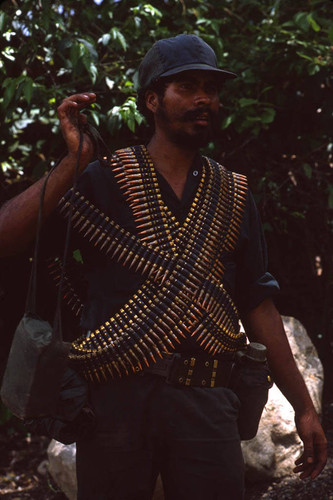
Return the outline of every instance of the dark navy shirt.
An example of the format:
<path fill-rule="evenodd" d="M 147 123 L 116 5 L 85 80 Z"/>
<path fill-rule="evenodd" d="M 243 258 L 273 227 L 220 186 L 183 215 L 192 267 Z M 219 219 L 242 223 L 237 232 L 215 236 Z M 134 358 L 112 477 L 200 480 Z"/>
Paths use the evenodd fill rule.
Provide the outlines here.
<path fill-rule="evenodd" d="M 223 263 L 225 268 L 224 285 L 232 297 L 241 315 L 260 304 L 264 299 L 275 294 L 279 288 L 275 279 L 267 270 L 267 253 L 259 215 L 250 191 L 247 198 L 239 235 L 235 250 L 225 256 Z M 80 325 L 85 329 L 93 330 L 109 318 L 123 306 L 145 280 L 142 275 L 122 266 L 115 260 L 111 260 L 99 251 L 90 247 L 84 240 L 78 242 L 83 257 L 85 278 L 87 282 L 87 295 Z M 96 161 L 88 166 L 79 179 L 78 190 L 97 207 L 127 230 L 135 234 L 136 229 L 132 213 L 114 177 L 113 170 L 108 167 L 103 167 Z M 176 195 L 164 177 L 157 172 L 160 191 L 164 202 L 179 222 L 183 223 L 190 208 L 201 177 L 201 160 L 199 154 L 189 172 L 181 201 Z M 186 340 L 184 347 L 190 345 L 194 342 Z"/>

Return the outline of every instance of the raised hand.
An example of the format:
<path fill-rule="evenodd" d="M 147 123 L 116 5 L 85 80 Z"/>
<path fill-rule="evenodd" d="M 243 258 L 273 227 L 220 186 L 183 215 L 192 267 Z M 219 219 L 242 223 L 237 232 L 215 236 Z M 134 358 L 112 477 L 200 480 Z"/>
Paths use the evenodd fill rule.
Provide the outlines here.
<path fill-rule="evenodd" d="M 79 128 L 87 122 L 86 116 L 79 111 L 96 101 L 96 95 L 93 93 L 83 93 L 81 94 L 75 94 L 64 99 L 58 108 L 58 115 L 60 122 L 62 133 L 67 145 L 69 157 L 70 156 L 76 157 L 78 151 L 80 135 Z M 93 155 L 94 149 L 92 141 L 88 134 L 84 133 L 80 165 L 83 169 L 91 160 Z"/>

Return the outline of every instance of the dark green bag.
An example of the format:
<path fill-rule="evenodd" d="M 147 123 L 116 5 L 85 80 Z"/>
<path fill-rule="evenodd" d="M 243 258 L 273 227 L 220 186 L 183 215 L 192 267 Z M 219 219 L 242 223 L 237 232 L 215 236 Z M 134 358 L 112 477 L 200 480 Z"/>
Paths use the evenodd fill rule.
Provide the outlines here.
<path fill-rule="evenodd" d="M 30 314 L 26 313 L 21 320 L 15 332 L 1 388 L 1 396 L 2 400 L 15 416 L 21 419 L 51 415 L 56 411 L 62 378 L 66 368 L 69 348 L 69 344 L 64 343 L 55 332 L 48 322 Z"/>
<path fill-rule="evenodd" d="M 68 253 L 70 233 L 70 218 L 67 226 L 62 271 L 59 288 L 53 329 L 48 322 L 36 316 L 37 265 L 40 235 L 42 223 L 42 213 L 44 197 L 47 182 L 56 165 L 49 171 L 41 191 L 37 231 L 34 255 L 25 313 L 16 329 L 3 379 L 1 390 L 1 397 L 4 403 L 14 415 L 21 419 L 35 418 L 55 414 L 59 400 L 61 386 L 67 363 L 70 344 L 62 341 L 61 311 L 62 287 L 64 279 L 64 271 Z M 80 133 L 80 142 L 76 166 L 73 194 L 76 186 L 79 161 L 82 149 L 83 134 Z"/>

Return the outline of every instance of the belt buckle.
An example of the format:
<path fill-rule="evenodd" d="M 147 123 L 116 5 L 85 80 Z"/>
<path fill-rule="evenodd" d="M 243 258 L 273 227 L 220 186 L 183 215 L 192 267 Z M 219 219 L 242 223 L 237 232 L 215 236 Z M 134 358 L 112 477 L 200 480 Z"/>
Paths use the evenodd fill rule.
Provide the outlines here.
<path fill-rule="evenodd" d="M 175 362 L 181 359 L 181 354 L 179 353 L 173 353 L 171 362 L 165 381 L 166 384 L 171 385 L 177 385 L 176 381 L 173 378 L 175 366 Z"/>

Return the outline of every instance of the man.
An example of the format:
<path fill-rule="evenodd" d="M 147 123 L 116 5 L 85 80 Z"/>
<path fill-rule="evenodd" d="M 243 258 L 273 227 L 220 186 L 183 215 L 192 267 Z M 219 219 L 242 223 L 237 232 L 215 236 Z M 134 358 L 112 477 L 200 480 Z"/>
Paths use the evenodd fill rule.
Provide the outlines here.
<path fill-rule="evenodd" d="M 266 345 L 273 378 L 295 409 L 296 426 L 305 447 L 295 469 L 304 478 L 316 478 L 326 463 L 326 440 L 310 397 L 292 356 L 279 315 L 271 299 L 279 286 L 266 269 L 265 249 L 258 215 L 244 177 L 228 172 L 212 160 L 199 156 L 198 149 L 210 139 L 219 111 L 218 92 L 224 80 L 235 75 L 218 68 L 214 51 L 204 42 L 194 35 L 181 35 L 155 43 L 140 65 L 139 107 L 154 125 L 154 133 L 147 146 L 128 148 L 115 153 L 109 166 L 103 167 L 97 162 L 88 165 L 94 155 L 90 135 L 84 134 L 79 168 L 82 173 L 74 203 L 73 222 L 81 239 L 87 289 L 81 321 L 86 333 L 74 342 L 71 355 L 72 364 L 90 381 L 90 402 L 97 416 L 97 430 L 91 437 L 77 441 L 78 499 L 150 499 L 157 475 L 161 471 L 166 497 L 171 500 L 186 499 L 241 499 L 243 495 L 243 466 L 237 422 L 240 401 L 230 387 L 234 353 L 245 346 L 245 338 L 237 326 L 240 312 L 249 339 Z M 95 94 L 89 93 L 70 96 L 57 109 L 68 152 L 51 177 L 46 192 L 44 215 L 49 216 L 59 205 L 64 217 L 68 217 L 68 201 L 79 144 L 79 125 L 85 122 L 79 111 L 96 100 Z M 13 253 L 33 239 L 42 180 L 4 206 L 0 214 L 1 254 Z"/>

